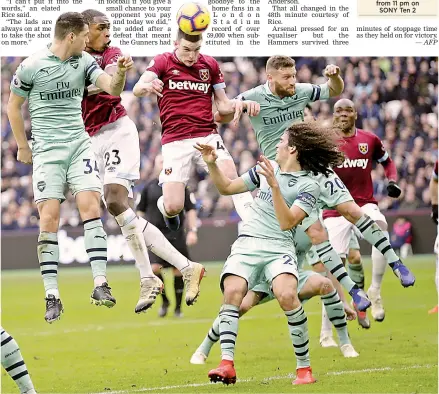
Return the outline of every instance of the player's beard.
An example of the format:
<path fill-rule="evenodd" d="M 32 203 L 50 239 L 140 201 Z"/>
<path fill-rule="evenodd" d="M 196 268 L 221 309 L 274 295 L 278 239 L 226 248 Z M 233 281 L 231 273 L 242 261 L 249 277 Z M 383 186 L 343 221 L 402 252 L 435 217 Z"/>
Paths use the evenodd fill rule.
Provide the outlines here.
<path fill-rule="evenodd" d="M 351 122 L 347 120 L 345 121 L 340 121 L 340 120 L 334 123 L 335 126 L 340 129 L 343 134 L 350 134 L 354 126 Z"/>
<path fill-rule="evenodd" d="M 275 93 L 280 97 L 290 97 L 295 95 L 295 86 L 288 89 L 283 88 L 279 83 L 275 81 L 274 84 L 275 89 Z"/>

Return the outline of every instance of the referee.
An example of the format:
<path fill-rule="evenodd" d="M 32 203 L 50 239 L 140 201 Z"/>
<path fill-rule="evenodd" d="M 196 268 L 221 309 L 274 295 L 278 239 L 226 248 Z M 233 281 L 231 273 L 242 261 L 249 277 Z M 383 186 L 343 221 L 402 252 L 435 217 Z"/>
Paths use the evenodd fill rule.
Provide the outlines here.
<path fill-rule="evenodd" d="M 194 204 L 193 197 L 187 188 L 185 191 L 185 204 L 184 209 L 180 214 L 180 228 L 176 231 L 169 230 L 164 221 L 163 216 L 157 207 L 157 201 L 162 195 L 162 189 L 158 184 L 158 178 L 163 166 L 163 159 L 161 154 L 157 154 L 154 165 L 154 178 L 145 186 L 141 194 L 141 198 L 137 208 L 137 213 L 156 226 L 179 252 L 190 260 L 187 247 L 196 244 L 198 240 L 197 233 L 197 212 Z M 174 285 L 176 304 L 174 312 L 174 317 L 182 317 L 181 305 L 184 288 L 184 282 L 181 273 L 167 262 L 149 251 L 149 257 L 154 274 L 164 282 L 160 269 L 172 267 L 174 275 Z M 170 303 L 164 288 L 162 294 L 163 302 L 159 312 L 159 317 L 166 317 Z M 185 227 L 188 229 L 186 232 Z"/>

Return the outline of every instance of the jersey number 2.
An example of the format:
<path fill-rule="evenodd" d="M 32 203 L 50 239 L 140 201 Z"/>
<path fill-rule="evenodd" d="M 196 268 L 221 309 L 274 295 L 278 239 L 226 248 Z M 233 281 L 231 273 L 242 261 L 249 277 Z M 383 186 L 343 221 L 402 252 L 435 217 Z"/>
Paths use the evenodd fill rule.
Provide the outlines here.
<path fill-rule="evenodd" d="M 325 182 L 325 188 L 331 187 L 330 188 L 331 196 L 338 192 L 339 191 L 335 188 L 334 187 L 334 183 L 335 183 L 336 186 L 342 190 L 345 189 L 345 186 L 339 178 L 335 178 L 333 182 L 328 180 L 329 181 Z"/>

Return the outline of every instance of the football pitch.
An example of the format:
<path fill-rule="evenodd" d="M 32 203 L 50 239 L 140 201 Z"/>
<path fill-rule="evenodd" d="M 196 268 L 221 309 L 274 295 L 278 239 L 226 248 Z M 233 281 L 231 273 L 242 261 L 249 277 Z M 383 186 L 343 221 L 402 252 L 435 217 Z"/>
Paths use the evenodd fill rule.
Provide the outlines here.
<path fill-rule="evenodd" d="M 373 322 L 369 330 L 360 329 L 356 321 L 349 323 L 350 337 L 361 357 L 354 359 L 344 359 L 337 348 L 322 349 L 319 345 L 321 307 L 319 299 L 313 299 L 305 305 L 309 324 L 311 361 L 316 384 L 296 387 L 290 384 L 295 371 L 295 358 L 288 332 L 286 318 L 275 301 L 252 309 L 240 322 L 235 361 L 238 382 L 233 386 L 209 383 L 207 372 L 218 365 L 220 358 L 219 344 L 214 347 L 205 365 L 191 365 L 188 360 L 206 334 L 220 307 L 222 298 L 218 284 L 221 264 L 206 264 L 207 274 L 202 283 L 200 298 L 193 307 L 183 307 L 184 317 L 180 319 L 174 318 L 172 312 L 165 318 L 157 318 L 161 298 L 147 314 L 136 315 L 133 310 L 138 298 L 139 282 L 137 270 L 132 266 L 108 267 L 108 279 L 118 303 L 113 309 L 91 305 L 89 299 L 93 286 L 90 268 L 60 268 L 60 292 L 65 311 L 61 320 L 49 325 L 44 320 L 44 290 L 39 270 L 2 272 L 2 325 L 18 342 L 38 393 L 214 393 L 219 392 L 242 393 L 438 393 L 438 316 L 426 313 L 438 301 L 434 282 L 435 262 L 433 255 L 412 258 L 406 261 L 415 274 L 417 280 L 414 288 L 403 289 L 389 268 L 384 279 L 382 294 L 387 318 L 381 323 Z M 1 393 L 19 392 L 2 368 Z M 168 270 L 165 274 L 168 294 L 173 301 L 172 273 Z M 370 263 L 366 263 L 366 286 L 370 283 Z"/>

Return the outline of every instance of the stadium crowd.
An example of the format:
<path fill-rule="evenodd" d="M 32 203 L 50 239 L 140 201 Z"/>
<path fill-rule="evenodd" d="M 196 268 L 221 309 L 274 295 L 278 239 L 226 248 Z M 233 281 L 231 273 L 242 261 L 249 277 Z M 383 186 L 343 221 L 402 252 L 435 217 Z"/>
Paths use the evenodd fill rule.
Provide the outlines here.
<path fill-rule="evenodd" d="M 430 206 L 428 184 L 438 152 L 438 58 L 335 58 L 296 58 L 297 78 L 299 82 L 325 83 L 322 72 L 326 65 L 332 63 L 339 66 L 345 83 L 343 96 L 354 101 L 358 112 L 357 127 L 372 131 L 383 140 L 397 167 L 399 178 L 398 183 L 403 192 L 398 200 L 387 198 L 383 167 L 377 166 L 373 173 L 375 195 L 382 210 L 411 210 Z M 12 230 L 38 227 L 37 209 L 33 201 L 31 167 L 16 161 L 17 148 L 6 114 L 6 106 L 9 95 L 9 86 L 13 73 L 23 58 L 3 57 L 1 73 L 2 82 L 1 129 L 2 154 L 1 159 L 2 192 L 1 197 L 2 230 Z M 152 58 L 135 58 L 135 69 L 129 73 L 123 98 L 128 114 L 138 126 L 141 150 L 141 179 L 135 186 L 137 196 L 153 173 L 154 158 L 161 151 L 159 114 L 155 97 L 136 99 L 131 91 Z M 226 90 L 229 97 L 234 97 L 240 93 L 265 82 L 265 65 L 267 58 L 218 58 L 227 86 Z M 257 143 L 248 118 L 245 114 L 238 126 L 224 125 L 219 129 L 226 145 L 235 160 L 239 173 L 244 172 L 256 163 L 259 153 Z M 189 187 L 195 194 L 200 217 L 223 216 L 236 217 L 231 197 L 220 196 L 211 181 L 202 173 L 194 171 Z M 61 226 L 76 226 L 81 222 L 71 195 L 61 207 Z M 327 102 L 316 102 L 313 107 L 315 117 L 328 125 L 332 123 L 332 100 Z M 118 227 L 111 216 L 104 213 L 107 227 Z M 25 113 L 25 126 L 30 138 L 30 117 Z"/>

